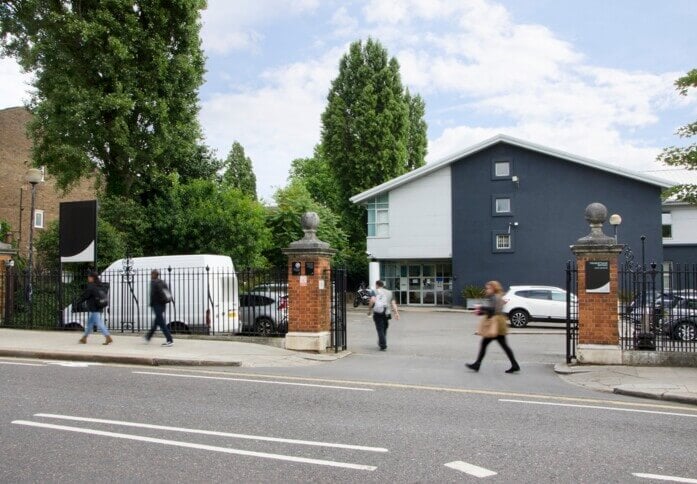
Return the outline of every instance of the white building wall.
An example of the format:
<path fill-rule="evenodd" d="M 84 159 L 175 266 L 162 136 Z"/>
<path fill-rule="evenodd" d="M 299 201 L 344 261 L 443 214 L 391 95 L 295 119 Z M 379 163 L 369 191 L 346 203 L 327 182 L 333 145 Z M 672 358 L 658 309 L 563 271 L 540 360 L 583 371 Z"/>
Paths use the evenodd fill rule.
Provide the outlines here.
<path fill-rule="evenodd" d="M 664 244 L 697 244 L 697 207 L 686 205 L 676 205 L 666 204 L 663 208 L 663 212 L 670 212 L 672 220 L 672 238 L 663 238 Z"/>
<path fill-rule="evenodd" d="M 452 221 L 451 174 L 450 165 L 442 169 L 392 190 L 389 194 L 389 237 L 380 238 L 369 237 L 367 241 L 368 252 L 378 259 L 448 259 L 452 257 Z"/>

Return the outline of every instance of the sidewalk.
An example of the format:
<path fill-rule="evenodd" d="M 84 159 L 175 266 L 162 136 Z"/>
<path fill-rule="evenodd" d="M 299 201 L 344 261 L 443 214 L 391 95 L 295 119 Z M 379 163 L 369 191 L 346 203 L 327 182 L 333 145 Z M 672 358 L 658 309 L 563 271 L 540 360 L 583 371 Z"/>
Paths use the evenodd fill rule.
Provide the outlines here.
<path fill-rule="evenodd" d="M 638 397 L 670 401 L 697 405 L 697 368 L 677 367 L 648 367 L 575 365 L 557 364 L 554 369 L 565 381 L 593 390 Z"/>
<path fill-rule="evenodd" d="M 98 333 L 91 335 L 86 344 L 78 344 L 78 340 L 81 336 L 81 332 L 53 331 L 37 331 L 6 329 L 0 329 L 0 357 L 16 357 L 61 360 L 101 362 L 144 365 L 221 366 L 266 367 L 286 367 L 316 365 L 323 361 L 333 361 L 349 353 L 308 354 L 290 351 L 281 348 L 251 343 L 200 339 L 176 338 L 173 347 L 161 347 L 165 339 L 156 337 L 147 345 L 140 336 L 113 334 L 114 341 L 111 345 L 103 346 L 104 337 Z"/>

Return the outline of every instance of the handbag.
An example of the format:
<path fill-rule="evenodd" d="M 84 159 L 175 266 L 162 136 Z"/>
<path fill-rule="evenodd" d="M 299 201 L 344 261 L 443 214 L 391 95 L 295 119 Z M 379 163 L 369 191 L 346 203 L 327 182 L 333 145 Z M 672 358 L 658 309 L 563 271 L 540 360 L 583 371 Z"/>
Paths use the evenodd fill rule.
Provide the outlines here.
<path fill-rule="evenodd" d="M 495 338 L 499 335 L 499 331 L 498 322 L 495 316 L 493 317 L 486 317 L 481 319 L 478 327 L 477 332 L 481 337 L 486 338 Z"/>
<path fill-rule="evenodd" d="M 507 318 L 505 315 L 501 314 L 496 314 L 495 318 L 497 322 L 498 335 L 507 335 L 508 333 L 508 323 Z"/>

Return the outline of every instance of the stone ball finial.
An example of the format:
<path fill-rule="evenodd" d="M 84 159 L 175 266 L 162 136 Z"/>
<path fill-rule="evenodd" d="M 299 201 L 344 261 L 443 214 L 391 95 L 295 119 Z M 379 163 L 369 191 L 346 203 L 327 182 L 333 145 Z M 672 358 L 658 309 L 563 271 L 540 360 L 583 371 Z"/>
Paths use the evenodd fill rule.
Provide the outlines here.
<path fill-rule="evenodd" d="M 605 205 L 601 203 L 596 202 L 588 205 L 585 210 L 585 218 L 588 223 L 592 225 L 601 225 L 605 223 L 608 217 L 608 211 Z"/>
<path fill-rule="evenodd" d="M 316 231 L 319 225 L 320 221 L 318 214 L 314 212 L 305 212 L 301 217 L 301 226 L 304 231 Z"/>

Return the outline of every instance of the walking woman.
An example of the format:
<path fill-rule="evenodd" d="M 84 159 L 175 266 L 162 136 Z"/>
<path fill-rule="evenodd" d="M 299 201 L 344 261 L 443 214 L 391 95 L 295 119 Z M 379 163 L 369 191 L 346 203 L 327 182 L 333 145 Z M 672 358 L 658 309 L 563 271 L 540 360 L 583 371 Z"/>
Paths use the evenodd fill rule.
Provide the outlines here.
<path fill-rule="evenodd" d="M 506 334 L 508 329 L 506 318 L 502 311 L 504 305 L 503 294 L 503 289 L 501 285 L 498 281 L 490 281 L 485 285 L 486 297 L 486 304 L 481 307 L 480 310 L 483 317 L 479 326 L 478 333 L 482 338 L 479 354 L 476 361 L 465 366 L 475 371 L 478 371 L 483 360 L 488 346 L 491 342 L 495 340 L 499 343 L 511 362 L 511 367 L 505 373 L 513 373 L 519 371 L 520 367 L 515 359 L 514 355 L 507 343 L 506 338 Z"/>
<path fill-rule="evenodd" d="M 98 329 L 105 337 L 105 341 L 102 345 L 108 345 L 113 342 L 109 332 L 104 323 L 102 311 L 108 303 L 108 295 L 105 290 L 101 287 L 101 283 L 97 272 L 90 271 L 87 277 L 88 284 L 83 292 L 72 305 L 76 308 L 85 302 L 88 313 L 88 320 L 83 337 L 78 341 L 82 344 L 87 344 L 87 338 L 93 331 L 95 324 Z"/>

